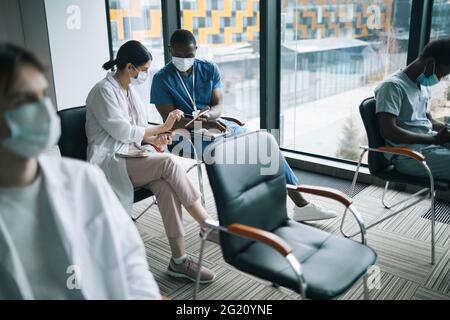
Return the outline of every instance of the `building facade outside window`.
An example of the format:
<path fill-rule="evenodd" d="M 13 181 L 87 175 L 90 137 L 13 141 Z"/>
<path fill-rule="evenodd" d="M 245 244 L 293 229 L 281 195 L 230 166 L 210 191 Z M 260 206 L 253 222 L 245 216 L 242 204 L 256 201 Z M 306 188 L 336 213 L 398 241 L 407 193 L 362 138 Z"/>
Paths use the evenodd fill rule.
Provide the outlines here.
<path fill-rule="evenodd" d="M 151 82 L 155 73 L 164 66 L 164 49 L 162 29 L 162 19 L 161 0 L 109 0 L 111 34 L 114 57 L 122 44 L 129 40 L 137 40 L 143 43 L 152 54 L 153 60 L 149 74 L 149 80 L 144 84 L 138 87 L 139 92 L 143 101 L 149 103 L 149 108 L 147 108 L 149 122 L 161 123 L 162 120 L 154 105 L 150 105 L 150 94 Z"/>
<path fill-rule="evenodd" d="M 224 96 L 224 114 L 236 117 L 244 121 L 249 129 L 259 129 L 260 103 L 260 70 L 259 65 L 260 61 L 259 46 L 260 22 L 259 0 L 180 0 L 181 16 L 181 27 L 192 31 L 198 40 L 198 47 L 197 57 L 214 61 L 219 67 L 221 71 Z"/>

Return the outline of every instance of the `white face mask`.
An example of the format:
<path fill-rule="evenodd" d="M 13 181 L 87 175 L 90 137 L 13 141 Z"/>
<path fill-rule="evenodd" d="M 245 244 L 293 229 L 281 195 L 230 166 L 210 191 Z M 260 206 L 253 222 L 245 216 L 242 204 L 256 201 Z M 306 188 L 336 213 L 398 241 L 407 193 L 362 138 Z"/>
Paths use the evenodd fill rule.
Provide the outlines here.
<path fill-rule="evenodd" d="M 172 57 L 172 62 L 177 69 L 182 72 L 185 72 L 189 70 L 194 64 L 195 58 L 186 58 Z"/>
<path fill-rule="evenodd" d="M 148 71 L 139 71 L 137 68 L 133 66 L 135 69 L 136 70 L 139 72 L 136 78 L 135 77 L 131 77 L 130 80 L 131 84 L 136 85 L 141 85 L 144 83 L 145 83 L 148 78 Z"/>
<path fill-rule="evenodd" d="M 25 158 L 32 158 L 36 157 L 44 151 L 58 142 L 61 132 L 60 120 L 49 98 L 45 98 L 43 101 L 27 104 L 16 109 L 5 112 L 5 120 L 11 132 L 11 136 L 2 141 L 2 145 L 19 155 Z"/>

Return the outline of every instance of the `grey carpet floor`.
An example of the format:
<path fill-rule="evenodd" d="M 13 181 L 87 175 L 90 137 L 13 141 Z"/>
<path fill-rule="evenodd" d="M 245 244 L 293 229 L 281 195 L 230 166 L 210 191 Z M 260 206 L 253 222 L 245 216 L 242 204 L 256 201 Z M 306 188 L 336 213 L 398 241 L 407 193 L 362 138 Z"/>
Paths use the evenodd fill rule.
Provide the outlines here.
<path fill-rule="evenodd" d="M 436 263 L 433 267 L 430 263 L 430 221 L 421 217 L 428 209 L 429 201 L 425 201 L 368 231 L 368 243 L 378 254 L 377 264 L 381 272 L 381 287 L 370 291 L 370 299 L 450 299 L 450 224 L 436 222 Z M 213 283 L 200 286 L 199 299 L 212 299 L 216 300 L 233 299 L 252 299 L 256 300 L 275 299 L 285 300 L 300 299 L 297 294 L 285 288 L 273 288 L 270 283 L 238 271 L 223 261 L 219 245 L 207 243 L 205 253 L 205 265 L 217 273 L 217 278 Z M 193 291 L 193 283 L 184 280 L 171 278 L 166 272 L 170 256 L 170 251 L 158 209 L 155 205 L 136 223 L 146 247 L 148 262 L 162 293 L 174 299 L 191 299 Z M 381 205 L 382 188 L 374 186 L 365 186 L 355 197 L 355 203 L 366 223 L 382 216 L 388 212 Z M 186 249 L 189 255 L 198 258 L 200 242 L 198 224 L 184 211 L 184 222 L 186 233 Z M 206 209 L 213 218 L 217 217 L 214 199 L 204 171 L 204 184 L 206 192 Z M 339 235 L 340 218 L 312 224 L 316 227 Z M 313 196 L 307 196 L 310 200 L 336 210 L 342 215 L 343 207 L 334 201 Z M 361 299 L 363 292 L 360 282 L 338 299 Z M 389 200 L 398 200 L 408 195 L 404 192 L 393 191 L 388 194 Z M 136 204 L 134 208 L 136 215 L 147 207 L 149 199 Z M 197 175 L 194 171 L 188 175 L 197 186 Z M 192 162 L 180 158 L 180 162 L 186 169 Z M 348 230 L 355 229 L 355 224 L 349 223 Z M 289 200 L 288 209 L 294 205 Z"/>
<path fill-rule="evenodd" d="M 436 202 L 435 209 L 435 220 L 450 225 L 450 202 L 437 200 Z M 422 217 L 427 219 L 431 219 L 431 209 L 429 209 Z"/>

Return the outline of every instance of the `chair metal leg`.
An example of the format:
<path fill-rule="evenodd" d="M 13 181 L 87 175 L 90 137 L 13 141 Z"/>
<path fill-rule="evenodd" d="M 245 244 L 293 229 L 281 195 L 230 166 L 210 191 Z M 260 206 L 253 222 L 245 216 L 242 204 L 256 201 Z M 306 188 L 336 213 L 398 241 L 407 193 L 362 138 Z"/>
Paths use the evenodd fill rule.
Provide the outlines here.
<path fill-rule="evenodd" d="M 391 209 L 392 208 L 399 205 L 400 203 L 404 203 L 412 198 L 417 196 L 421 196 L 420 198 L 413 201 L 409 203 L 402 208 L 393 212 L 385 217 L 380 219 L 365 226 L 365 230 L 368 230 L 381 223 L 401 213 L 417 204 L 426 199 L 429 197 L 429 190 L 430 189 L 426 188 L 421 190 L 415 194 L 395 204 L 396 205 L 391 205 Z M 361 233 L 361 231 L 359 231 L 350 235 L 345 234 L 343 230 L 343 226 L 346 215 L 347 209 L 344 213 L 342 220 L 340 229 L 342 234 L 347 238 L 351 238 Z M 421 195 L 426 192 L 428 193 L 425 195 Z"/>
<path fill-rule="evenodd" d="M 431 211 L 431 264 L 434 265 L 435 263 L 435 197 L 436 195 L 434 178 L 432 173 L 429 167 L 425 161 L 421 161 L 423 166 L 427 172 L 429 178 L 430 184 L 430 189 Z"/>
<path fill-rule="evenodd" d="M 387 191 L 389 187 L 389 181 L 386 181 L 385 186 L 382 197 L 382 202 L 383 206 L 387 209 L 389 209 L 392 207 L 390 206 L 386 203 L 385 198 Z"/>
<path fill-rule="evenodd" d="M 199 256 L 198 265 L 198 271 L 197 273 L 196 280 L 194 288 L 193 300 L 196 300 L 198 292 L 200 282 L 200 278 L 202 263 L 203 256 L 205 243 L 207 238 L 209 234 L 212 230 L 211 228 L 207 227 L 201 238 L 201 243 Z"/>
<path fill-rule="evenodd" d="M 191 139 L 187 139 L 193 151 L 193 158 L 196 162 L 197 163 L 193 165 L 186 171 L 189 172 L 195 167 L 197 167 L 197 171 L 199 184 L 199 188 L 201 193 L 201 202 L 204 207 L 205 205 L 205 199 L 203 183 L 202 170 L 202 163 L 203 165 L 202 155 L 199 155 L 196 146 L 192 141 Z"/>
<path fill-rule="evenodd" d="M 204 207 L 205 205 L 205 199 L 203 182 L 202 167 L 201 167 L 203 163 L 202 161 L 196 160 L 197 161 L 195 165 L 190 166 L 186 172 L 189 173 L 193 168 L 197 168 L 198 177 L 199 187 L 201 194 L 201 202 Z"/>
<path fill-rule="evenodd" d="M 428 175 L 430 183 L 429 189 L 425 188 L 417 192 L 406 199 L 399 202 L 395 204 L 389 206 L 385 203 L 384 199 L 386 191 L 388 188 L 388 181 L 386 184 L 382 200 L 384 206 L 388 209 L 392 208 L 414 197 L 422 194 L 427 191 L 431 200 L 431 264 L 434 265 L 435 263 L 435 197 L 436 195 L 434 182 L 434 178 L 430 169 L 425 161 L 422 161 L 421 163 Z M 409 205 L 399 211 L 405 210 L 412 205 Z M 413 204 L 420 202 L 413 202 Z M 368 228 L 374 225 L 369 226 Z"/>
<path fill-rule="evenodd" d="M 370 296 L 369 291 L 367 284 L 368 278 L 367 273 L 365 276 L 364 274 L 363 281 L 363 292 L 364 290 L 363 299 L 366 300 L 370 300 Z"/>
<path fill-rule="evenodd" d="M 201 195 L 201 202 L 204 208 L 205 206 L 205 199 L 203 181 L 202 167 L 202 163 L 203 162 L 199 161 L 197 163 L 197 168 L 199 187 Z"/>
<path fill-rule="evenodd" d="M 388 204 L 385 199 L 389 186 L 389 181 L 386 182 L 381 201 L 384 207 L 389 210 L 400 205 L 408 202 L 416 197 L 420 196 L 419 200 L 414 200 L 407 205 L 384 218 L 377 221 L 367 226 L 366 229 L 367 230 L 400 213 L 408 209 L 423 200 L 429 197 L 431 198 L 431 264 L 435 265 L 435 191 L 435 186 L 433 174 L 425 160 L 418 160 L 425 170 L 428 176 L 430 184 L 429 188 L 424 188 L 402 200 L 392 204 Z M 353 197 L 355 187 L 362 159 L 366 151 L 379 152 L 384 152 L 373 148 L 361 147 L 363 151 L 360 156 L 356 171 L 353 179 L 351 188 L 348 196 Z M 349 236 L 344 233 L 343 229 L 344 221 L 346 216 L 346 212 L 345 210 L 342 220 L 340 228 L 342 234 L 346 237 L 350 238 L 360 233 L 358 232 Z"/>
<path fill-rule="evenodd" d="M 355 173 L 353 178 L 351 187 L 349 191 L 349 195 L 352 199 L 354 197 L 354 193 L 356 184 L 360 169 L 363 158 L 366 152 L 366 150 L 363 150 L 360 155 L 360 156 Z"/>
<path fill-rule="evenodd" d="M 435 192 L 432 192 L 431 197 L 431 264 L 434 265 L 435 263 L 435 194 L 436 196 Z"/>
<path fill-rule="evenodd" d="M 295 273 L 296 274 L 299 287 L 299 293 L 301 294 L 302 298 L 303 299 L 307 299 L 306 291 L 307 287 L 306 281 L 305 281 L 302 270 L 301 265 L 297 258 L 291 253 L 285 257 L 289 263 L 291 267 Z"/>
<path fill-rule="evenodd" d="M 150 205 L 142 212 L 136 217 L 132 217 L 132 220 L 135 222 L 150 209 L 153 205 L 157 203 L 156 198 L 157 197 L 152 197 L 154 198 Z"/>
<path fill-rule="evenodd" d="M 204 207 L 205 205 L 205 199 L 203 183 L 202 167 L 201 167 L 203 162 L 197 160 L 196 159 L 197 163 L 193 165 L 188 168 L 187 173 L 189 173 L 193 168 L 197 168 L 198 177 L 199 187 L 201 194 L 201 202 Z"/>
<path fill-rule="evenodd" d="M 430 190 L 432 189 L 428 188 L 424 188 L 409 196 L 402 200 L 398 201 L 395 203 L 388 204 L 386 201 L 386 195 L 389 188 L 389 182 L 386 182 L 385 187 L 383 192 L 382 201 L 383 206 L 387 209 L 390 210 L 402 204 L 406 203 L 410 200 L 422 195 L 426 193 L 427 194 L 426 198 L 428 198 L 431 191 Z M 425 196 L 423 196 L 424 198 L 425 200 Z"/>

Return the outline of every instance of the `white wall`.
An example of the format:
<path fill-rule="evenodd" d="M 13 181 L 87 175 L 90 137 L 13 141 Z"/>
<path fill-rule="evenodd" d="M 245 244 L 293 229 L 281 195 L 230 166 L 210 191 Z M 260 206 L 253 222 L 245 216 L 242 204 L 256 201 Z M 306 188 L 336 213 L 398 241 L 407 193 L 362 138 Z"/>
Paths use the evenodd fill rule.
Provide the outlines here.
<path fill-rule="evenodd" d="M 24 46 L 38 56 L 44 63 L 47 67 L 47 71 L 46 74 L 49 81 L 49 95 L 52 101 L 56 103 L 56 96 L 55 94 L 51 59 L 48 39 L 47 24 L 45 14 L 44 0 L 17 0 L 20 12 L 24 42 Z"/>
<path fill-rule="evenodd" d="M 109 52 L 105 0 L 45 0 L 45 9 L 52 66 L 56 96 L 56 103 L 59 110 L 85 105 L 86 98 L 93 85 L 104 77 L 106 73 L 101 69 L 102 64 L 110 59 Z"/>

